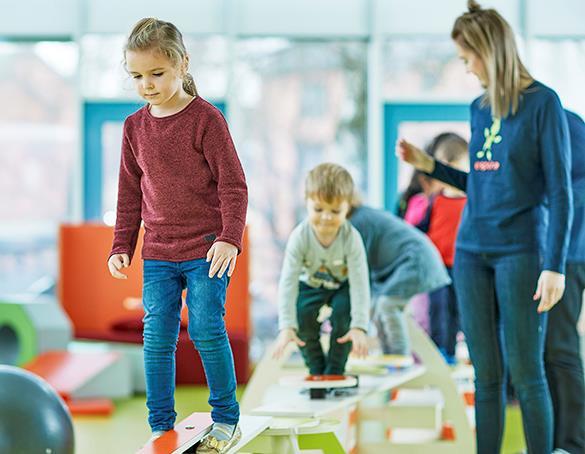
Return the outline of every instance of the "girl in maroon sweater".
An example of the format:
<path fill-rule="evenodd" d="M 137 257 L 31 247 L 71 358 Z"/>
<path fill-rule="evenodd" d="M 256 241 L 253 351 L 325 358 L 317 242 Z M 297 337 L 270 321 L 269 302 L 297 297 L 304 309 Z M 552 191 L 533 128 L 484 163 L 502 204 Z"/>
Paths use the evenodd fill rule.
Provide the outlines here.
<path fill-rule="evenodd" d="M 198 95 L 191 75 L 187 72 L 189 59 L 180 33 L 173 24 L 148 17 L 138 22 L 130 34 L 125 49 L 126 69 L 134 81 L 138 94 L 147 101 L 146 105 L 127 118 L 124 125 L 115 235 L 107 267 L 114 278 L 125 279 L 122 269 L 130 265 L 142 220 L 145 232 L 142 256 L 144 263 L 143 302 L 144 308 L 144 354 L 148 419 L 154 438 L 174 427 L 175 350 L 180 324 L 181 294 L 184 288 L 188 289 L 186 301 L 189 312 L 189 333 L 202 359 L 210 391 L 209 403 L 212 407 L 213 429 L 198 447 L 197 453 L 225 452 L 237 443 L 240 434 L 234 363 L 223 320 L 226 289 L 240 250 L 247 210 L 247 189 L 244 174 L 224 118 L 218 110 Z"/>

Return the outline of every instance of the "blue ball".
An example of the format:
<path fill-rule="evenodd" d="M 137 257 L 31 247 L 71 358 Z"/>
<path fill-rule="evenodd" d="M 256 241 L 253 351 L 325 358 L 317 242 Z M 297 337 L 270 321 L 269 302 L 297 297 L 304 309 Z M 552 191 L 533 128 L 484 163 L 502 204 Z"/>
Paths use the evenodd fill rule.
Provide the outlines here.
<path fill-rule="evenodd" d="M 0 365 L 0 453 L 23 454 L 37 453 L 42 454 L 74 454 L 74 432 L 70 414 L 64 402 L 47 382 L 36 375 L 18 367 Z"/>

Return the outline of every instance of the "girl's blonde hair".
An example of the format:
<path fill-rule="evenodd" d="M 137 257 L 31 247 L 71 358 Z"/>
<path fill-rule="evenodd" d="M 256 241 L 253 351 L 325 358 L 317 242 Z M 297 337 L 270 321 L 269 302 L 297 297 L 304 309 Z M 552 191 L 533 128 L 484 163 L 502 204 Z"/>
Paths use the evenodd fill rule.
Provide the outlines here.
<path fill-rule="evenodd" d="M 329 203 L 339 201 L 346 201 L 351 205 L 355 200 L 356 196 L 354 184 L 353 180 L 349 172 L 341 166 L 333 163 L 322 163 L 311 170 L 308 174 L 305 181 L 305 198 L 317 198 Z"/>
<path fill-rule="evenodd" d="M 451 37 L 461 46 L 477 54 L 483 63 L 487 74 L 487 90 L 482 99 L 482 106 L 489 104 L 491 108 L 493 117 L 504 118 L 510 113 L 515 114 L 518 109 L 523 82 L 532 78 L 519 57 L 512 28 L 500 14 L 494 9 L 482 9 L 478 3 L 473 0 L 468 0 L 468 11 L 457 18 L 453 26 Z"/>
<path fill-rule="evenodd" d="M 137 22 L 130 34 L 124 49 L 124 58 L 127 51 L 141 51 L 154 50 L 159 52 L 170 60 L 177 67 L 188 60 L 188 55 L 184 44 L 182 35 L 174 24 L 153 18 L 144 18 Z M 193 76 L 187 72 L 183 77 L 183 88 L 185 92 L 192 96 L 198 95 Z"/>

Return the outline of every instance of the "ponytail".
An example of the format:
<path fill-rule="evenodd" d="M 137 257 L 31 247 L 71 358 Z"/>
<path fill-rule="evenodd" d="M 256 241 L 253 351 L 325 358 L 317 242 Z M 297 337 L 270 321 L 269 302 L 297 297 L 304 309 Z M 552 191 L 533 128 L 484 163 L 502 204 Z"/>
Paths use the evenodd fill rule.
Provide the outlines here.
<path fill-rule="evenodd" d="M 198 94 L 195 82 L 193 77 L 190 73 L 186 73 L 183 78 L 183 88 L 185 92 L 191 96 L 196 97 L 198 96 Z"/>

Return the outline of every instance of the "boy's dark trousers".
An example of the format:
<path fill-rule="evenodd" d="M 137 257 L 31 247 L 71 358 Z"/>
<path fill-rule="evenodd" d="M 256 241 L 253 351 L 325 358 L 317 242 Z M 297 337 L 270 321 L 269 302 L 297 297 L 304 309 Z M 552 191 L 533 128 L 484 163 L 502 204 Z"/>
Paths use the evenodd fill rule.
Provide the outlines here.
<path fill-rule="evenodd" d="M 460 329 L 459 314 L 455 292 L 453 283 L 449 285 L 436 290 L 429 294 L 430 303 L 429 308 L 430 336 L 439 349 L 445 354 L 452 357 L 455 355 L 456 339 L 457 334 Z M 452 281 L 453 279 L 452 267 L 446 267 Z"/>
<path fill-rule="evenodd" d="M 585 392 L 583 362 L 580 350 L 580 339 L 577 330 L 577 324 L 582 305 L 583 292 L 585 288 L 585 263 L 572 263 L 568 262 L 566 270 L 566 286 L 564 296 L 549 312 L 547 333 L 545 347 L 545 369 L 553 405 L 554 419 L 554 447 L 565 450 L 570 453 L 585 453 Z"/>
<path fill-rule="evenodd" d="M 351 310 L 349 290 L 349 283 L 345 280 L 339 289 L 331 290 L 323 288 L 314 288 L 302 282 L 299 283 L 299 293 L 297 301 L 297 318 L 299 325 L 298 337 L 307 344 L 300 350 L 311 375 L 329 374 L 336 375 L 344 373 L 347 359 L 351 349 L 351 342 L 341 344 L 336 341 L 349 331 L 351 319 Z M 326 357 L 323 351 L 320 338 L 321 323 L 317 321 L 320 309 L 325 304 L 331 306 L 332 312 L 329 320 L 332 327 L 329 350 Z"/>

